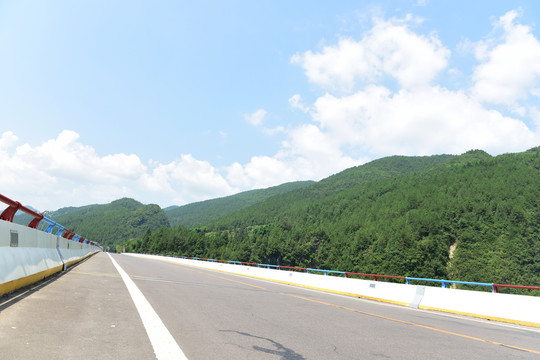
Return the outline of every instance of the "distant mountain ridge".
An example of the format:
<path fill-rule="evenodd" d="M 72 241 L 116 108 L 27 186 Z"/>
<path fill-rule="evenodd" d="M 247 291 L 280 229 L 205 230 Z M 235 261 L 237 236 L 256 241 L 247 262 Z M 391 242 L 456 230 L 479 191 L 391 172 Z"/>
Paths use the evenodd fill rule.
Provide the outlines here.
<path fill-rule="evenodd" d="M 180 225 L 187 226 L 193 226 L 203 224 L 223 216 L 264 201 L 274 196 L 290 192 L 307 186 L 316 183 L 313 181 L 300 181 L 296 182 L 291 182 L 264 189 L 259 189 L 242 192 L 237 194 L 220 198 L 197 202 L 178 207 L 170 207 L 165 210 L 172 227 Z"/>
<path fill-rule="evenodd" d="M 153 231 L 163 228 L 180 225 L 198 225 L 264 200 L 275 195 L 303 187 L 313 183 L 312 181 L 288 183 L 265 189 L 253 190 L 221 198 L 194 203 L 183 206 L 170 206 L 164 209 L 155 204 L 145 205 L 133 199 L 127 198 L 119 199 L 107 204 L 96 204 L 77 207 L 66 207 L 53 211 L 44 211 L 44 215 L 69 229 L 114 251 L 117 245 L 124 243 L 131 239 L 142 236 L 149 230 Z M 27 224 L 31 219 L 27 214 L 16 215 L 15 223 Z"/>
<path fill-rule="evenodd" d="M 430 156 L 409 157 L 405 156 L 394 156 L 383 158 L 358 166 L 350 168 L 321 180 L 308 186 L 274 196 L 264 201 L 225 215 L 221 218 L 216 219 L 215 223 L 234 222 L 241 218 L 249 218 L 251 225 L 264 223 L 270 218 L 285 212 L 295 204 L 302 207 L 315 200 L 327 198 L 356 187 L 360 187 L 371 182 L 388 180 L 423 171 L 455 158 L 455 155 L 434 155 Z M 264 218 L 255 216 L 255 214 L 263 214 Z"/>
<path fill-rule="evenodd" d="M 116 246 L 129 240 L 143 235 L 147 230 L 154 231 L 161 228 L 170 226 L 168 219 L 163 210 L 156 204 L 145 205 L 135 200 L 127 198 L 123 198 L 112 202 L 110 204 L 90 205 L 79 207 L 68 207 L 53 211 L 45 211 L 44 215 L 71 230 L 93 241 L 100 243 L 104 248 L 108 246 L 114 251 Z"/>

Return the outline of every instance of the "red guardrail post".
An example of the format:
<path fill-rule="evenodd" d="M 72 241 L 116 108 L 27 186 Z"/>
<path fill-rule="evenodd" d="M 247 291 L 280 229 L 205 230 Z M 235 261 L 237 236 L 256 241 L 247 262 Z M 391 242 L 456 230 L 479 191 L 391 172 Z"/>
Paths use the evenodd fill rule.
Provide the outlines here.
<path fill-rule="evenodd" d="M 43 218 L 44 217 L 43 214 L 36 214 L 40 216 L 36 217 L 36 215 L 33 220 L 28 224 L 28 227 L 35 229 L 37 229 L 37 227 L 40 222 Z"/>
<path fill-rule="evenodd" d="M 540 287 L 534 286 L 515 285 L 503 284 L 493 284 L 494 293 L 495 292 L 499 292 L 499 287 L 510 288 L 519 289 L 536 290 L 540 290 Z"/>
<path fill-rule="evenodd" d="M 4 196 L 4 195 L 0 194 L 0 201 L 4 202 L 6 204 L 10 206 L 4 210 L 0 215 L 0 219 L 3 220 L 7 221 L 12 222 L 15 214 L 21 205 L 20 203 L 12 200 Z"/>
<path fill-rule="evenodd" d="M 43 219 L 43 215 L 32 210 L 22 205 L 20 202 L 14 201 L 1 194 L 0 195 L 0 200 L 6 204 L 10 206 L 4 210 L 0 215 L 0 219 L 7 221 L 12 222 L 14 217 L 18 210 L 20 210 L 35 218 L 28 224 L 28 227 L 36 229 L 39 222 Z"/>

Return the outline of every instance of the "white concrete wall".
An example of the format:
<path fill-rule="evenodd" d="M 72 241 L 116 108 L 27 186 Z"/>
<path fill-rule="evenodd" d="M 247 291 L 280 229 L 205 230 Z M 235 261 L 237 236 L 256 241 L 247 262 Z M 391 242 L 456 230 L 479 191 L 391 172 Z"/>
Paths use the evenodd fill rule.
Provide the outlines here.
<path fill-rule="evenodd" d="M 98 248 L 85 244 L 77 243 L 61 237 L 21 225 L 1 220 L 0 221 L 0 295 L 2 294 L 3 284 L 26 278 L 36 274 L 43 273 L 58 267 L 62 269 L 64 265 L 81 259 L 99 250 Z M 11 232 L 17 233 L 18 237 L 18 242 L 17 246 L 11 246 Z M 21 282 L 24 286 L 26 282 Z"/>
<path fill-rule="evenodd" d="M 99 250 L 95 247 L 90 245 L 72 241 L 65 238 L 59 237 L 59 251 L 63 258 L 66 264 L 70 264 L 77 261 L 86 256 Z"/>
<path fill-rule="evenodd" d="M 402 284 L 322 275 L 263 268 L 160 256 L 135 254 L 126 254 L 129 255 L 150 258 L 241 275 L 316 289 L 392 303 L 416 308 L 434 310 L 467 315 L 488 319 L 531 326 L 540 327 L 540 297 L 451 289 L 447 288 Z"/>
<path fill-rule="evenodd" d="M 425 309 L 439 310 L 465 314 L 474 314 L 475 316 L 497 320 L 497 318 L 504 319 L 511 319 L 518 323 L 530 323 L 537 324 L 540 328 L 540 297 L 519 295 L 484 292 L 454 289 L 430 287 L 426 287 L 425 292 L 419 307 Z"/>
<path fill-rule="evenodd" d="M 63 265 L 63 263 L 57 250 L 56 251 L 57 236 L 32 229 L 25 226 L 0 220 L 0 284 L 42 272 Z M 10 247 L 11 232 L 15 230 L 18 234 L 18 247 Z"/>

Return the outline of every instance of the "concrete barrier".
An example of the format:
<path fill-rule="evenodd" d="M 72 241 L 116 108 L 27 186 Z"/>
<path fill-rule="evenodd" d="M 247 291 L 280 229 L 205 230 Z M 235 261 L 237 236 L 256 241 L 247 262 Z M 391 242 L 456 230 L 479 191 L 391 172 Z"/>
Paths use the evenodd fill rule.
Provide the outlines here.
<path fill-rule="evenodd" d="M 517 295 L 454 289 L 433 287 L 426 287 L 424 295 L 419 305 L 419 309 L 426 309 L 454 313 L 471 316 L 497 321 L 501 321 L 536 327 L 540 327 L 540 297 L 531 296 Z"/>
<path fill-rule="evenodd" d="M 127 255 L 151 258 L 208 269 L 220 271 L 235 274 L 297 286 L 320 290 L 351 296 L 369 299 L 406 306 L 412 306 L 416 293 L 416 288 L 419 286 L 384 282 L 323 275 L 265 268 L 195 260 L 160 256 L 137 254 L 125 254 Z"/>
<path fill-rule="evenodd" d="M 19 288 L 29 285 L 64 269 L 68 266 L 97 252 L 96 248 L 87 244 L 77 243 L 62 237 L 3 220 L 0 220 L 0 295 L 11 292 Z"/>
<path fill-rule="evenodd" d="M 63 259 L 64 262 L 67 268 L 68 267 L 76 263 L 93 254 L 98 251 L 94 247 L 90 245 L 72 241 L 66 238 L 58 237 L 59 243 L 58 250 Z"/>
<path fill-rule="evenodd" d="M 202 261 L 162 256 L 137 254 L 125 254 L 128 255 L 154 259 L 219 271 L 287 284 L 356 297 L 385 302 L 414 308 L 440 311 L 529 326 L 540 327 L 540 297 L 483 292 L 416 285 L 402 284 L 305 273 L 207 261 Z"/>

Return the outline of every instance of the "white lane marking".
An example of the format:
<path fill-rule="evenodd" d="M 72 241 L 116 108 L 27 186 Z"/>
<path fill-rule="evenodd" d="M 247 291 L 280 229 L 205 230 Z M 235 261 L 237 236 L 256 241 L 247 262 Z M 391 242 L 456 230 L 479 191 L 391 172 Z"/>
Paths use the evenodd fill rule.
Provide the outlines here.
<path fill-rule="evenodd" d="M 157 359 L 162 360 L 176 359 L 183 360 L 187 358 L 157 314 L 143 294 L 129 276 L 112 257 L 110 254 L 108 254 L 113 264 L 121 276 L 134 302 L 154 350 Z"/>

